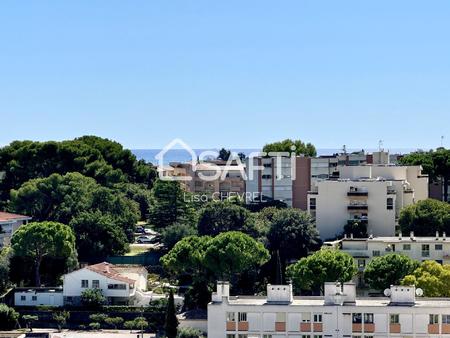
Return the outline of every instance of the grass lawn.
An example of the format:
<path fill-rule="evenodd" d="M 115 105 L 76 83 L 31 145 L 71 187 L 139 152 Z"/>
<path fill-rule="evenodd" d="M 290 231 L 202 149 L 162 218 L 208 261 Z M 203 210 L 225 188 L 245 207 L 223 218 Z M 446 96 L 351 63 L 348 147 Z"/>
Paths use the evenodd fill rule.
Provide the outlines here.
<path fill-rule="evenodd" d="M 142 254 L 150 250 L 148 247 L 144 246 L 142 246 L 130 245 L 130 251 L 124 255 L 127 256 L 135 256 L 141 254 Z"/>

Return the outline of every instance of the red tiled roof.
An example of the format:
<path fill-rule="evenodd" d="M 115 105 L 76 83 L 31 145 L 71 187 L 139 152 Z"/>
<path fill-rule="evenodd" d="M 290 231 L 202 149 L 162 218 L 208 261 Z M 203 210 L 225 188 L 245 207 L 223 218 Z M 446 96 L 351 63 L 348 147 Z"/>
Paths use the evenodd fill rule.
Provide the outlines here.
<path fill-rule="evenodd" d="M 114 265 L 106 262 L 102 262 L 94 265 L 87 266 L 86 268 L 92 271 L 100 274 L 114 280 L 120 281 L 131 284 L 133 284 L 137 281 L 123 276 L 116 270 Z"/>
<path fill-rule="evenodd" d="M 0 222 L 11 221 L 11 220 L 22 219 L 30 219 L 32 218 L 24 215 L 22 215 L 9 213 L 0 211 Z"/>

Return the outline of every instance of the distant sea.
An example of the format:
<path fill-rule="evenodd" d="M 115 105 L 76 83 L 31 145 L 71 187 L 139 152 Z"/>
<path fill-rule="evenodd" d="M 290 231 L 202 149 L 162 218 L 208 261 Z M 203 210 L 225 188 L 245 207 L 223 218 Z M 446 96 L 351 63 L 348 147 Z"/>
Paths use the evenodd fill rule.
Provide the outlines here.
<path fill-rule="evenodd" d="M 185 162 L 190 160 L 189 154 L 183 149 L 173 149 L 164 154 L 164 164 L 167 164 L 171 162 Z M 131 150 L 138 159 L 142 159 L 155 165 L 159 164 L 157 159 L 156 156 L 162 149 L 135 149 Z M 323 148 L 321 149 L 317 149 L 318 156 L 325 155 L 330 155 L 342 152 L 342 149 L 327 149 Z M 390 154 L 405 154 L 415 150 L 416 149 L 399 148 L 401 149 L 389 149 Z M 262 149 L 230 149 L 234 152 L 239 153 L 241 152 L 247 155 L 253 152 L 259 151 Z M 198 155 L 204 151 L 208 150 L 211 151 L 217 151 L 220 149 L 194 149 L 194 152 Z M 347 153 L 348 152 L 360 151 L 362 149 L 347 149 Z M 363 149 L 367 152 L 371 152 L 376 151 L 376 149 Z"/>

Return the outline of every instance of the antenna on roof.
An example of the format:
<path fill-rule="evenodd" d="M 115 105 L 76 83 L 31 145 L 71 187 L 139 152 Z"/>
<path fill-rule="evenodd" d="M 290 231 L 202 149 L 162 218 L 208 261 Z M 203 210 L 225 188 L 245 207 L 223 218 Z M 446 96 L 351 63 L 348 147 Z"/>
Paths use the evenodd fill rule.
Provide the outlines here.
<path fill-rule="evenodd" d="M 383 140 L 379 140 L 378 145 L 379 150 L 381 153 L 384 149 L 383 148 Z"/>

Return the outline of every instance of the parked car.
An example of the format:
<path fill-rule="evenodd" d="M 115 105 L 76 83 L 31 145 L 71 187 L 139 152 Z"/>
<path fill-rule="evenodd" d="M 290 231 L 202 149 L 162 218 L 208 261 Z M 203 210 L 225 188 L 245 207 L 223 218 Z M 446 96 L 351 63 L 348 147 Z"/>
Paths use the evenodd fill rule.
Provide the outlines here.
<path fill-rule="evenodd" d="M 135 229 L 135 232 L 138 233 L 145 233 L 146 228 L 145 230 L 144 227 L 140 226 L 137 226 Z"/>
<path fill-rule="evenodd" d="M 151 236 L 143 235 L 136 238 L 136 242 L 140 244 L 152 244 L 157 242 L 156 236 Z"/>

